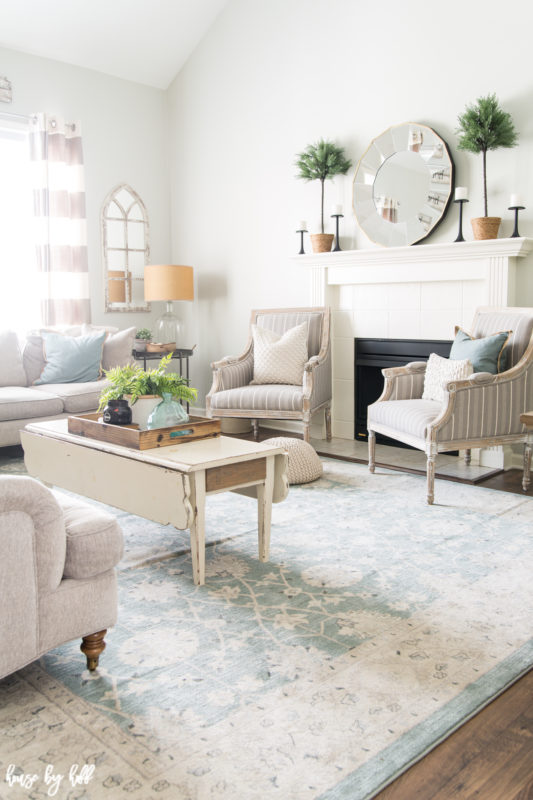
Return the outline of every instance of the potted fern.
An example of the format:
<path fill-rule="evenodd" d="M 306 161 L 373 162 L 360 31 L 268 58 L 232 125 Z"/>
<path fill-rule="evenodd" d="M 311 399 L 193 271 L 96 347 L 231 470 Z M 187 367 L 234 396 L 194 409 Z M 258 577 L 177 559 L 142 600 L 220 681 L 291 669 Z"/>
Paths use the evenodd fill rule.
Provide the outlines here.
<path fill-rule="evenodd" d="M 484 204 L 484 216 L 471 219 L 475 239 L 488 239 L 497 238 L 501 217 L 488 217 L 486 165 L 487 151 L 504 147 L 509 148 L 516 146 L 518 142 L 518 135 L 516 131 L 510 114 L 501 108 L 495 94 L 491 94 L 484 97 L 478 98 L 475 104 L 467 105 L 465 112 L 458 117 L 459 126 L 455 133 L 459 136 L 458 149 L 482 155 L 483 192 Z"/>
<path fill-rule="evenodd" d="M 345 157 L 343 149 L 330 141 L 320 139 L 317 143 L 308 145 L 305 150 L 297 155 L 295 165 L 298 169 L 297 177 L 306 181 L 319 180 L 321 184 L 321 233 L 315 233 L 310 236 L 314 252 L 326 252 L 331 251 L 334 235 L 324 233 L 324 192 L 325 180 L 332 179 L 335 175 L 346 174 L 352 163 Z"/>
<path fill-rule="evenodd" d="M 183 399 L 191 403 L 197 398 L 197 390 L 188 386 L 186 379 L 176 373 L 165 371 L 173 356 L 170 352 L 167 356 L 163 357 L 155 368 L 148 370 L 144 370 L 138 365 L 126 365 L 105 371 L 105 375 L 110 385 L 101 392 L 98 410 L 102 410 L 110 401 L 126 398 L 132 407 L 132 422 L 137 423 L 141 429 L 147 428 L 148 418 L 155 407 L 166 394 L 174 401 Z"/>

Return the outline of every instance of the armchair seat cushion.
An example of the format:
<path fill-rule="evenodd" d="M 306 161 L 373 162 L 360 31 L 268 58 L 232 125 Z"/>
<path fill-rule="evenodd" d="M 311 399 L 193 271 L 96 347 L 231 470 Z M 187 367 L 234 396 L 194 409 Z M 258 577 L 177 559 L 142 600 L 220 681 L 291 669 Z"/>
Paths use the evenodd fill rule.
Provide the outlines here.
<path fill-rule="evenodd" d="M 368 407 L 368 424 L 371 429 L 373 423 L 384 425 L 393 429 L 399 433 L 404 433 L 419 439 L 425 439 L 427 428 L 439 414 L 442 408 L 442 404 L 436 401 L 416 399 L 376 402 Z"/>
<path fill-rule="evenodd" d="M 104 511 L 58 492 L 53 492 L 63 511 L 66 534 L 66 555 L 63 576 L 67 578 L 86 579 L 102 574 L 117 565 L 123 555 L 123 536 L 115 517 Z"/>
<path fill-rule="evenodd" d="M 303 411 L 303 389 L 301 385 L 273 384 L 262 384 L 260 385 L 250 385 L 217 392 L 211 396 L 211 408 L 215 416 L 218 410 L 267 411 L 273 412 L 278 411 Z"/>

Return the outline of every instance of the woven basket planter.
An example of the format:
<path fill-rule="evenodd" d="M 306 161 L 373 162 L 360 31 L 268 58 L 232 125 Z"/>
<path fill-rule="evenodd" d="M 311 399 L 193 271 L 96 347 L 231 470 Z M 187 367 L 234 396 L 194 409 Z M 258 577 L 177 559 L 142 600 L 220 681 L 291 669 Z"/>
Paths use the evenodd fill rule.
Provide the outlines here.
<path fill-rule="evenodd" d="M 494 239 L 498 237 L 498 233 L 501 222 L 501 217 L 481 217 L 479 218 L 472 218 L 471 221 L 474 237 L 477 240 Z"/>
<path fill-rule="evenodd" d="M 311 234 L 310 237 L 314 254 L 315 253 L 330 252 L 332 247 L 334 236 L 333 234 Z"/>

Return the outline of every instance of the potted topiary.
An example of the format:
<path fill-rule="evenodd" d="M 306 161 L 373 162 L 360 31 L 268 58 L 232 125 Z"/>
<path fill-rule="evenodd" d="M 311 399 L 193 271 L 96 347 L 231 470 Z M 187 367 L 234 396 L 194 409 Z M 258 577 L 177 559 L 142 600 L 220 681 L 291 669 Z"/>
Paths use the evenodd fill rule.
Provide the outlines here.
<path fill-rule="evenodd" d="M 324 233 L 324 185 L 326 179 L 331 179 L 336 175 L 345 174 L 351 166 L 351 162 L 345 158 L 343 149 L 337 146 L 332 142 L 321 139 L 317 143 L 309 145 L 302 153 L 297 154 L 295 165 L 298 169 L 297 177 L 307 181 L 320 180 L 321 184 L 321 233 L 311 234 L 312 247 L 314 252 L 327 252 L 331 250 L 334 235 Z"/>
<path fill-rule="evenodd" d="M 161 359 L 156 368 L 144 371 L 139 365 L 126 365 L 105 371 L 106 380 L 111 384 L 101 392 L 98 410 L 100 411 L 112 401 L 126 398 L 132 407 L 132 422 L 138 424 L 141 429 L 145 429 L 148 425 L 148 419 L 151 413 L 166 394 L 172 402 L 182 399 L 192 403 L 197 397 L 197 390 L 188 386 L 186 379 L 176 373 L 165 371 L 172 358 L 171 353 Z M 183 422 L 189 418 L 182 412 Z M 175 409 L 176 414 L 182 413 Z"/>
<path fill-rule="evenodd" d="M 488 239 L 497 238 L 501 217 L 488 217 L 486 166 L 486 155 L 488 150 L 493 150 L 503 147 L 509 148 L 517 145 L 518 139 L 511 116 L 501 108 L 495 94 L 491 94 L 484 97 L 479 97 L 474 105 L 467 105 L 465 112 L 458 117 L 459 126 L 455 133 L 459 136 L 458 149 L 478 154 L 482 153 L 484 216 L 471 219 L 475 239 Z"/>
<path fill-rule="evenodd" d="M 136 352 L 145 352 L 147 343 L 151 341 L 152 335 L 150 329 L 146 328 L 139 328 L 136 332 L 134 344 L 134 348 Z"/>

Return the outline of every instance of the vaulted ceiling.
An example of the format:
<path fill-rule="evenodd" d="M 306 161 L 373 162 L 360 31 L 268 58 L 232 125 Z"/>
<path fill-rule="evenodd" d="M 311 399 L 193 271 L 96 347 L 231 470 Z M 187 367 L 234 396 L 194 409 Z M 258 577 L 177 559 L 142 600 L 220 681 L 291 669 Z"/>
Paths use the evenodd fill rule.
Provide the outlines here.
<path fill-rule="evenodd" d="M 0 46 L 100 71 L 118 77 L 160 88 L 165 90 L 229 0 L 46 0 L 3 0 L 0 4 Z"/>

